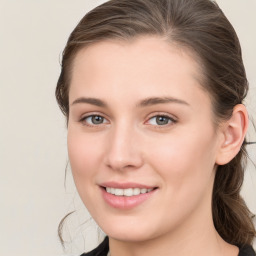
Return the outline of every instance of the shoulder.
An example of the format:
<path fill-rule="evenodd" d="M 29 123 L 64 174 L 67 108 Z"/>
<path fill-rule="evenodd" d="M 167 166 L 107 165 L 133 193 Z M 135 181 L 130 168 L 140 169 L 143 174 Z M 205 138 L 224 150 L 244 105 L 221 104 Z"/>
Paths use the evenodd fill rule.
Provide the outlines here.
<path fill-rule="evenodd" d="M 244 245 L 246 246 L 240 247 L 239 255 L 237 256 L 256 256 L 256 255 L 252 247 L 248 245 Z"/>
<path fill-rule="evenodd" d="M 91 251 L 83 254 L 80 256 L 107 256 L 109 249 L 109 244 L 108 246 L 109 240 L 108 242 L 108 237 L 105 237 L 105 239 L 103 241 L 98 247 Z"/>

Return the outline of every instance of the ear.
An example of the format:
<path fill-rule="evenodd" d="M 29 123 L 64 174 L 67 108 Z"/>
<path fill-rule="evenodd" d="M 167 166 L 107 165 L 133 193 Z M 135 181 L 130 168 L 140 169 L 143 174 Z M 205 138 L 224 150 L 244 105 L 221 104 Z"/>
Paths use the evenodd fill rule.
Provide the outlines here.
<path fill-rule="evenodd" d="M 245 137 L 248 127 L 248 114 L 245 106 L 241 104 L 239 104 L 234 107 L 232 116 L 229 120 L 224 122 L 223 126 L 221 128 L 222 139 L 220 145 L 220 147 L 217 153 L 216 162 L 216 164 L 220 165 L 224 165 L 231 161 L 238 153 L 239 152 Z"/>

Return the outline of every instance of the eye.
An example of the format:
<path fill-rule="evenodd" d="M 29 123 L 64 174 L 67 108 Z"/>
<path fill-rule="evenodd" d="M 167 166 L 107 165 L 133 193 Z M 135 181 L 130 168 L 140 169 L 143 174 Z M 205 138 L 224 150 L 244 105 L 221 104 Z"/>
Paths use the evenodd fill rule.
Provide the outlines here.
<path fill-rule="evenodd" d="M 86 116 L 81 119 L 80 121 L 86 125 L 91 126 L 99 125 L 107 123 L 107 120 L 103 117 L 99 115 L 89 115 L 91 116 Z"/>
<path fill-rule="evenodd" d="M 172 118 L 168 116 L 164 115 L 159 115 L 155 116 L 149 119 L 147 123 L 152 125 L 163 126 L 168 125 L 172 123 L 177 123 L 175 122 L 177 121 Z"/>

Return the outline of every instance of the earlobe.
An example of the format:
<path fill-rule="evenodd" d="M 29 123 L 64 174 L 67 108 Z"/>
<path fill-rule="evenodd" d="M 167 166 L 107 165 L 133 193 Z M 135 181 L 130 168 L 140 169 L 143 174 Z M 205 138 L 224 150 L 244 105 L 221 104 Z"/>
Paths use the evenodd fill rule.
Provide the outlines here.
<path fill-rule="evenodd" d="M 248 114 L 245 106 L 241 104 L 239 104 L 234 107 L 232 116 L 231 117 L 223 126 L 222 133 L 223 137 L 222 135 L 223 140 L 221 142 L 219 150 L 217 156 L 216 160 L 216 164 L 220 165 L 224 165 L 231 161 L 238 153 L 239 152 L 245 137 L 248 127 Z"/>

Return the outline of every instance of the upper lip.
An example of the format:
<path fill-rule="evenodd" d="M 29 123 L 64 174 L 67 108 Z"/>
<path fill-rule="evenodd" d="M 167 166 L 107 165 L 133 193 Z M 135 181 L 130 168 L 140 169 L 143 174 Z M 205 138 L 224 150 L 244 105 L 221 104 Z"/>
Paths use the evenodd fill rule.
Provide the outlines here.
<path fill-rule="evenodd" d="M 118 188 L 120 189 L 137 188 L 144 189 L 142 188 L 151 189 L 156 188 L 156 186 L 153 186 L 147 185 L 131 182 L 126 182 L 124 183 L 120 182 L 111 181 L 107 182 L 104 182 L 99 185 L 102 187 Z"/>

